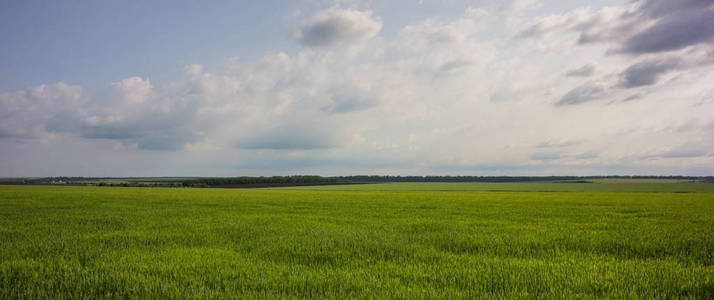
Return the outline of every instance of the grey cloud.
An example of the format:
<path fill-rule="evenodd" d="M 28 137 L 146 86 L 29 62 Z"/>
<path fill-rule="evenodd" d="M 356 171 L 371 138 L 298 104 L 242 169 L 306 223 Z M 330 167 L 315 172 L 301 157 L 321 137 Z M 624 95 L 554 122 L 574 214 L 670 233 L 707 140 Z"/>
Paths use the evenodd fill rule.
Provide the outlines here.
<path fill-rule="evenodd" d="M 438 164 L 430 165 L 425 168 L 427 170 L 433 170 L 439 172 L 454 172 L 457 174 L 468 174 L 474 172 L 484 172 L 487 174 L 506 174 L 510 175 L 519 174 L 516 172 L 541 170 L 543 166 L 527 165 L 523 164 L 501 163 L 473 164 L 455 164 Z"/>
<path fill-rule="evenodd" d="M 74 134 L 87 139 L 102 139 L 118 141 L 128 145 L 136 144 L 139 149 L 146 150 L 169 150 L 174 151 L 183 149 L 185 145 L 198 140 L 198 135 L 187 126 L 191 119 L 172 115 L 155 115 L 151 117 L 144 115 L 125 122 L 111 122 L 94 124 L 84 121 L 80 116 L 68 114 L 59 114 L 48 121 L 46 126 L 48 131 L 55 132 L 65 132 Z"/>
<path fill-rule="evenodd" d="M 637 10 L 629 13 L 623 14 L 619 20 L 620 26 L 614 26 L 604 35 L 608 38 L 599 40 L 593 38 L 593 41 L 617 41 L 620 45 L 613 50 L 620 53 L 637 54 L 655 53 L 682 49 L 689 46 L 710 42 L 714 39 L 714 4 L 708 0 L 686 0 L 682 1 L 660 0 L 643 0 Z M 595 22 L 584 27 L 591 31 L 598 31 L 593 28 L 611 26 L 600 22 Z M 643 29 L 639 25 L 653 23 L 654 24 Z M 587 38 L 580 41 L 587 41 Z"/>
<path fill-rule="evenodd" d="M 585 84 L 575 88 L 567 93 L 559 100 L 555 104 L 556 106 L 571 105 L 580 104 L 588 102 L 599 99 L 603 92 L 604 92 L 604 88 L 599 85 L 591 84 Z"/>
<path fill-rule="evenodd" d="M 252 150 L 307 150 L 326 149 L 335 147 L 339 144 L 339 140 L 336 134 L 322 124 L 309 124 L 284 124 L 258 133 L 249 137 L 240 140 L 237 144 L 237 148 Z"/>
<path fill-rule="evenodd" d="M 550 141 L 545 141 L 541 142 L 536 145 L 536 148 L 556 148 L 567 147 L 577 145 L 581 143 L 582 142 L 572 140 L 559 142 L 557 141 L 552 141 L 548 140 Z"/>
<path fill-rule="evenodd" d="M 342 114 L 347 113 L 364 110 L 374 106 L 374 102 L 373 101 L 357 98 L 342 98 L 334 101 L 333 103 L 323 108 L 323 112 L 324 111 L 334 114 Z"/>
<path fill-rule="evenodd" d="M 71 125 L 62 125 L 63 120 L 53 119 L 48 123 L 47 127 L 49 131 L 62 132 L 69 132 L 78 133 L 81 137 L 91 139 L 105 139 L 122 140 L 139 138 L 144 134 L 138 130 L 140 129 L 124 124 L 118 124 L 96 125 L 87 124 L 77 120 L 66 120 L 66 122 L 77 122 Z"/>
<path fill-rule="evenodd" d="M 603 10 L 593 13 L 573 12 L 568 14 L 551 16 L 543 19 L 520 32 L 519 37 L 541 37 L 550 32 L 565 30 L 575 30 L 581 34 L 577 44 L 600 43 L 612 43 L 616 45 L 610 52 L 640 55 L 638 54 L 657 53 L 682 49 L 689 46 L 708 43 L 714 40 L 714 3 L 710 0 L 685 0 L 681 1 L 663 0 L 639 0 L 632 10 L 619 12 L 614 15 L 612 10 Z"/>
<path fill-rule="evenodd" d="M 522 95 L 522 91 L 516 89 L 509 86 L 504 86 L 499 88 L 489 95 L 489 101 L 493 102 L 514 101 L 520 99 L 521 95 Z"/>
<path fill-rule="evenodd" d="M 266 157 L 259 156 L 249 160 L 241 161 L 231 167 L 239 169 L 254 169 L 269 170 L 273 172 L 278 171 L 303 170 L 307 168 L 328 165 L 331 163 L 330 161 L 317 159 L 313 157 L 285 158 L 281 157 L 276 157 L 271 155 Z"/>
<path fill-rule="evenodd" d="M 594 74 L 596 69 L 595 65 L 589 64 L 588 64 L 581 67 L 574 69 L 571 70 L 565 73 L 565 76 L 574 77 L 588 77 Z"/>
<path fill-rule="evenodd" d="M 320 12 L 302 24 L 297 30 L 294 36 L 297 41 L 305 46 L 318 47 L 344 45 L 373 38 L 382 29 L 382 21 L 378 18 L 372 18 L 371 12 L 364 12 L 353 10 L 330 9 L 326 11 Z"/>
<path fill-rule="evenodd" d="M 624 99 L 623 98 L 623 102 L 625 102 L 637 100 L 641 99 L 645 96 L 642 94 L 636 94 L 629 96 Z"/>
<path fill-rule="evenodd" d="M 682 49 L 688 46 L 709 42 L 714 40 L 714 9 L 708 8 L 695 11 L 686 11 L 682 13 L 671 13 L 667 15 L 660 20 L 653 26 L 639 33 L 635 34 L 624 42 L 619 52 L 640 54 L 645 53 L 652 53 Z"/>
<path fill-rule="evenodd" d="M 474 64 L 473 63 L 473 62 L 465 60 L 456 60 L 445 63 L 438 69 L 443 72 L 453 72 L 469 66 Z"/>
<path fill-rule="evenodd" d="M 138 119 L 131 122 L 108 123 L 102 124 L 89 124 L 76 115 L 59 115 L 48 121 L 47 126 L 47 131 L 62 133 L 70 133 L 86 139 L 109 140 L 113 140 L 124 144 L 128 146 L 135 145 L 138 149 L 145 150 L 175 151 L 183 149 L 185 145 L 198 140 L 198 135 L 183 125 L 176 124 L 172 126 L 165 120 L 160 120 L 153 122 L 148 122 Z"/>
<path fill-rule="evenodd" d="M 687 158 L 700 157 L 711 156 L 712 152 L 711 148 L 706 146 L 702 144 L 696 144 L 691 143 L 687 144 L 681 145 L 671 150 L 666 152 L 661 155 L 664 158 Z"/>
<path fill-rule="evenodd" d="M 11 138 L 18 137 L 17 135 L 13 133 L 8 131 L 8 130 L 1 128 L 0 129 L 0 139 L 3 138 Z"/>
<path fill-rule="evenodd" d="M 593 153 L 589 152 L 587 153 L 583 153 L 576 156 L 574 156 L 578 159 L 582 159 L 584 160 L 586 159 L 590 159 L 597 158 L 599 155 L 597 153 Z"/>
<path fill-rule="evenodd" d="M 275 155 L 275 153 L 254 151 L 247 153 L 243 153 L 246 159 L 241 160 L 233 164 L 220 163 L 215 167 L 249 170 L 268 171 L 265 173 L 269 175 L 292 174 L 304 174 L 314 172 L 324 175 L 330 175 L 323 171 L 328 168 L 337 168 L 343 171 L 350 170 L 342 175 L 377 173 L 378 174 L 383 173 L 383 169 L 388 168 L 393 170 L 402 169 L 406 169 L 414 167 L 414 162 L 403 160 L 384 160 L 372 157 L 358 156 L 346 156 L 326 154 L 316 156 L 302 153 L 290 153 L 290 155 Z"/>
<path fill-rule="evenodd" d="M 508 90 L 500 89 L 502 90 L 498 90 L 490 95 L 489 99 L 493 102 L 497 102 L 513 100 L 515 97 L 514 98 L 514 93 L 512 91 Z"/>
<path fill-rule="evenodd" d="M 175 151 L 183 149 L 187 143 L 197 140 L 196 136 L 189 133 L 179 132 L 174 133 L 170 132 L 171 133 L 162 133 L 146 135 L 136 140 L 137 146 L 140 149 L 145 150 L 168 151 Z"/>
<path fill-rule="evenodd" d="M 536 148 L 552 148 L 556 146 L 551 142 L 549 141 L 544 141 L 546 142 L 541 142 L 536 145 Z"/>
<path fill-rule="evenodd" d="M 677 58 L 663 58 L 658 59 L 650 59 L 639 62 L 629 67 L 621 74 L 623 87 L 628 88 L 651 85 L 656 84 L 660 76 L 679 67 L 683 66 L 683 63 Z"/>
<path fill-rule="evenodd" d="M 197 141 L 199 136 L 188 129 L 181 127 L 173 129 L 167 128 L 154 128 L 128 127 L 121 124 L 119 127 L 103 126 L 104 127 L 88 126 L 80 128 L 81 136 L 88 139 L 107 139 L 120 141 L 126 144 L 136 144 L 138 149 L 147 150 L 177 151 L 184 148 L 186 144 Z"/>
<path fill-rule="evenodd" d="M 548 33 L 557 29 L 565 29 L 558 26 L 552 26 L 543 22 L 539 22 L 519 32 L 515 37 L 518 38 L 538 38 L 542 37 Z"/>
<path fill-rule="evenodd" d="M 561 157 L 562 156 L 557 153 L 553 152 L 545 152 L 541 153 L 536 153 L 532 155 L 531 154 L 531 159 L 534 160 L 544 161 L 557 160 L 561 158 Z"/>
<path fill-rule="evenodd" d="M 331 102 L 329 105 L 322 107 L 322 111 L 332 114 L 342 114 L 365 110 L 375 106 L 377 103 L 375 96 L 363 91 L 356 89 L 346 88 L 336 92 L 331 98 Z"/>

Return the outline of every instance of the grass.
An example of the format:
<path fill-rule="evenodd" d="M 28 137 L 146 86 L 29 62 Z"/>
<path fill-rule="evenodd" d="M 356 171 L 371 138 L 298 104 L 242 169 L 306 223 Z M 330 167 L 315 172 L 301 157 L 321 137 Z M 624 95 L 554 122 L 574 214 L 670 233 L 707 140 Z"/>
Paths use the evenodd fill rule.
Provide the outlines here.
<path fill-rule="evenodd" d="M 452 183 L 444 182 L 427 183 L 423 182 L 392 183 L 350 185 L 312 186 L 296 187 L 286 187 L 281 189 L 319 190 L 330 191 L 502 191 L 535 192 L 655 192 L 678 193 L 714 193 L 714 183 L 694 182 L 682 182 L 671 180 L 655 181 L 651 180 L 613 181 L 603 180 L 590 183 L 568 182 L 512 182 L 498 183 L 476 182 L 456 182 Z"/>
<path fill-rule="evenodd" d="M 344 191 L 265 189 L 253 190 L 79 187 L 65 186 L 0 186 L 0 298 L 447 298 L 577 298 L 605 297 L 648 298 L 714 298 L 714 194 L 709 193 L 513 192 L 455 191 Z"/>

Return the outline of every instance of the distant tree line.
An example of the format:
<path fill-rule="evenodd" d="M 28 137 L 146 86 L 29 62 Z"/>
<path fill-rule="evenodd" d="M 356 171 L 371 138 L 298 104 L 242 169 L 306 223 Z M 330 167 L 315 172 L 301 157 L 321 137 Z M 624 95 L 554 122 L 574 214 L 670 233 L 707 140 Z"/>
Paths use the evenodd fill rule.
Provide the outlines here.
<path fill-rule="evenodd" d="M 72 182 L 72 183 L 76 182 L 80 182 L 94 180 L 92 181 L 101 180 L 108 180 L 113 178 L 107 177 L 74 177 L 61 176 L 57 177 L 53 177 L 31 178 L 22 178 L 21 181 L 25 183 L 32 184 L 46 183 L 57 182 L 63 182 L 67 183 Z"/>
<path fill-rule="evenodd" d="M 297 175 L 295 176 L 283 176 L 261 177 L 231 177 L 209 178 L 201 178 L 184 181 L 182 186 L 191 187 L 214 186 L 237 185 L 275 184 L 306 184 L 329 183 L 348 183 L 351 181 L 337 177 L 306 176 L 308 175 Z"/>
<path fill-rule="evenodd" d="M 358 175 L 356 176 L 346 176 L 337 178 L 348 181 L 365 182 L 527 182 L 550 181 L 563 181 L 601 179 L 659 179 L 682 180 L 691 180 L 712 181 L 713 177 L 675 176 L 390 176 L 368 175 Z"/>
<path fill-rule="evenodd" d="M 114 183 L 108 182 L 98 182 L 100 183 L 85 184 L 90 185 L 106 187 L 185 187 L 180 183 L 169 183 L 171 182 L 163 183 L 150 183 L 128 182 Z"/>
<path fill-rule="evenodd" d="M 33 178 L 14 178 L 2 181 L 6 183 L 25 184 L 63 184 L 131 187 L 199 187 L 249 185 L 257 186 L 262 185 L 302 185 L 325 184 L 372 183 L 389 182 L 535 182 L 552 181 L 585 182 L 595 179 L 654 179 L 687 180 L 714 183 L 714 176 L 699 177 L 693 176 L 398 176 L 364 175 L 327 177 L 308 175 L 295 175 L 293 176 L 249 177 L 250 176 L 236 177 L 190 178 L 143 178 L 139 177 L 131 178 L 99 177 L 55 177 Z M 126 180 L 123 182 L 114 182 L 114 180 Z"/>

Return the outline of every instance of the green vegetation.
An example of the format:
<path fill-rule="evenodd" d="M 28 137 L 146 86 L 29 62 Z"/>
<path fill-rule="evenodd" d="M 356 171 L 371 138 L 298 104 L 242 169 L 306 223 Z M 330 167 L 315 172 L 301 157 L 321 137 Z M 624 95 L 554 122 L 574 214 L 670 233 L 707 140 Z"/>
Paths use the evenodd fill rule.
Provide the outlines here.
<path fill-rule="evenodd" d="M 502 191 L 535 192 L 656 192 L 679 193 L 714 193 L 714 183 L 660 180 L 619 180 L 615 181 L 605 180 L 595 180 L 591 182 L 583 183 L 578 181 L 566 182 L 427 182 L 398 182 L 373 184 L 343 185 L 310 186 L 304 187 L 286 187 L 280 189 L 288 189 L 338 191 Z"/>
<path fill-rule="evenodd" d="M 714 298 L 714 193 L 618 193 L 435 191 L 341 191 L 262 189 L 119 188 L 60 186 L 0 186 L 0 298 L 265 298 L 288 297 L 344 298 L 524 298 L 622 297 L 631 298 Z"/>

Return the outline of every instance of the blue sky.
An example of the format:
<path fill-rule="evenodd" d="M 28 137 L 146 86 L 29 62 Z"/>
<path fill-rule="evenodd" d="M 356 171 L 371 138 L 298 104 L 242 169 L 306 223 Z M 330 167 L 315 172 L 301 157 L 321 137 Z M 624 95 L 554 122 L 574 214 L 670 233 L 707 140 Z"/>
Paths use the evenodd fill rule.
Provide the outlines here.
<path fill-rule="evenodd" d="M 219 64 L 233 56 L 255 59 L 274 49 L 297 48 L 287 39 L 290 28 L 285 19 L 286 13 L 295 8 L 290 1 L 216 1 L 209 4 L 198 1 L 62 1 L 4 1 L 0 12 L 2 44 L 2 78 L 4 90 L 20 89 L 30 85 L 63 80 L 68 82 L 98 84 L 139 74 L 166 80 L 175 79 L 171 74 L 180 73 L 184 65 L 199 61 L 206 64 Z"/>
<path fill-rule="evenodd" d="M 213 176 L 303 174 L 342 175 L 354 174 L 575 175 L 635 174 L 680 175 L 712 175 L 714 171 L 714 90 L 714 8 L 709 0 L 582 1 L 515 0 L 511 1 L 346 1 L 0 1 L 0 163 L 0 176 L 159 176 L 190 175 Z"/>

